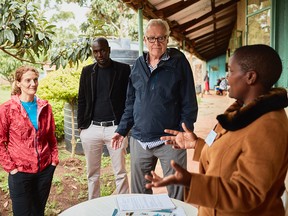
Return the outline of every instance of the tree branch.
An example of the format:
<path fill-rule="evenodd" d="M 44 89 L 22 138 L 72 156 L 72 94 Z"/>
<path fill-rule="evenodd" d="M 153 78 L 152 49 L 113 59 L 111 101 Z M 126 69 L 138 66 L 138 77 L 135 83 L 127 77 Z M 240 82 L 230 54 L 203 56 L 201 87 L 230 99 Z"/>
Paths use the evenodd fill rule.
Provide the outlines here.
<path fill-rule="evenodd" d="M 45 63 L 43 62 L 35 62 L 25 59 L 21 58 L 14 54 L 9 52 L 5 49 L 1 47 L 0 46 L 0 50 L 1 50 L 5 53 L 21 61 L 22 61 L 34 64 L 38 64 L 45 65 Z"/>

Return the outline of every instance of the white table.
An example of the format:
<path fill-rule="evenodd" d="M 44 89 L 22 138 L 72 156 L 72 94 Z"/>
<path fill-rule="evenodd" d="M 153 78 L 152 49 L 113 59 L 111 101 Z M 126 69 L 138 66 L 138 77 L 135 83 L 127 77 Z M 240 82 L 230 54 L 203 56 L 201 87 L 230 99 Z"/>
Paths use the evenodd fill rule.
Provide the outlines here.
<path fill-rule="evenodd" d="M 123 194 L 119 195 L 112 195 L 98 198 L 86 201 L 78 204 L 74 206 L 67 209 L 58 216 L 112 216 L 114 209 L 117 208 L 117 202 L 116 200 L 117 196 L 140 196 L 138 195 L 145 196 L 152 196 L 154 195 L 142 194 Z M 181 206 L 184 210 L 187 216 L 197 216 L 197 208 L 189 204 L 175 199 L 171 199 L 174 204 L 178 207 Z"/>

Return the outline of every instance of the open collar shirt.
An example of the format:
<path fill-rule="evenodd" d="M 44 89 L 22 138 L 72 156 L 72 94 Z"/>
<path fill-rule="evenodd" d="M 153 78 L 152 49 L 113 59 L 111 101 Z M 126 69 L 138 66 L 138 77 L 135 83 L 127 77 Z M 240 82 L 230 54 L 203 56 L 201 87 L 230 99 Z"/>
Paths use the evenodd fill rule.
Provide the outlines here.
<path fill-rule="evenodd" d="M 148 142 L 141 142 L 140 140 L 136 140 L 139 142 L 143 149 L 151 149 L 161 145 L 166 141 L 163 141 L 159 139 L 154 141 Z M 149 68 L 151 73 L 157 68 L 158 64 L 153 69 L 153 67 L 149 62 L 149 55 L 147 55 L 146 58 L 146 62 Z M 161 61 L 165 61 L 169 60 L 170 57 L 167 51 L 167 49 L 160 59 L 159 63 Z"/>

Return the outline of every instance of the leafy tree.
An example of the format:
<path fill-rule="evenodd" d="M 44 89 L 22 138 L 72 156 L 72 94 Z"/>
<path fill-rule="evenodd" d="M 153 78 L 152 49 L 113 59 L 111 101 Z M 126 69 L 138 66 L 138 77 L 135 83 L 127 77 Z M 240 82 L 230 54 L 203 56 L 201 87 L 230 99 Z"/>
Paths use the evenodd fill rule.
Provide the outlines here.
<path fill-rule="evenodd" d="M 90 38 L 83 35 L 79 34 L 80 30 L 73 24 L 68 25 L 70 26 L 61 25 L 55 29 L 55 37 L 54 35 L 52 46 L 50 50 L 50 56 L 51 64 L 55 64 L 57 69 L 61 67 L 64 68 L 68 65 L 71 67 L 76 64 L 78 68 L 79 62 L 83 62 L 85 60 L 89 57 L 91 53 L 90 48 L 91 44 L 90 43 Z M 52 23 L 56 23 L 67 22 L 75 18 L 73 12 L 67 12 L 61 11 L 59 5 L 54 5 L 53 8 L 56 12 L 49 21 Z"/>
<path fill-rule="evenodd" d="M 87 19 L 87 22 L 82 23 L 80 27 L 81 31 L 85 32 L 86 35 L 92 37 L 90 38 L 94 38 L 98 36 L 104 36 L 108 37 L 110 34 L 110 32 L 107 32 L 106 29 L 109 29 L 109 25 L 103 20 L 92 18 L 91 17 Z"/>
<path fill-rule="evenodd" d="M 28 62 L 36 64 L 44 64 L 50 56 L 50 64 L 55 64 L 57 69 L 61 67 L 65 68 L 68 64 L 70 67 L 74 64 L 78 65 L 89 57 L 91 53 L 90 48 L 91 44 L 90 39 L 98 36 L 125 37 L 129 35 L 131 39 L 136 39 L 137 34 L 136 21 L 136 14 L 121 1 L 113 0 L 78 0 L 56 0 L 57 3 L 64 2 L 76 2 L 82 5 L 87 4 L 91 5 L 91 10 L 87 22 L 81 26 L 84 35 L 72 34 L 79 31 L 75 28 L 69 28 L 71 30 L 68 35 L 66 30 L 57 30 L 56 26 L 47 21 L 43 16 L 43 12 L 41 12 L 40 7 L 41 0 L 3 0 L 0 4 L 0 50 L 16 59 L 24 62 Z M 60 13 L 52 19 L 71 19 L 73 16 L 69 13 Z M 50 4 L 48 0 L 44 0 L 46 6 Z M 68 41 L 69 38 L 74 38 L 70 41 Z"/>
<path fill-rule="evenodd" d="M 91 0 L 91 10 L 88 16 L 88 21 L 83 26 L 85 27 L 87 34 L 93 37 L 95 35 L 91 35 L 95 26 L 94 24 L 98 24 L 100 21 L 103 23 L 102 27 L 105 35 L 112 37 L 126 38 L 137 39 L 137 14 L 131 9 L 126 6 L 122 1 L 114 0 Z M 96 19 L 98 23 L 93 22 Z"/>
<path fill-rule="evenodd" d="M 71 41 L 66 41 L 65 46 L 61 46 L 60 43 L 56 44 L 52 51 L 51 61 L 58 69 L 60 66 L 65 67 L 68 65 L 72 66 L 75 62 L 78 66 L 78 64 L 89 57 L 91 53 L 90 46 L 91 48 L 91 39 L 100 36 L 111 37 L 130 38 L 133 40 L 137 40 L 138 34 L 137 23 L 137 14 L 131 9 L 126 6 L 122 1 L 114 0 L 90 0 L 92 1 L 84 0 L 58 0 L 57 2 L 77 3 L 80 5 L 86 5 L 89 3 L 91 9 L 86 22 L 81 25 L 80 28 L 83 34 Z"/>
<path fill-rule="evenodd" d="M 49 50 L 52 40 L 55 26 L 48 23 L 43 17 L 36 4 L 35 4 L 30 0 L 23 1 L 17 0 L 12 1 L 10 0 L 5 0 L 0 3 L 0 50 L 16 59 L 26 62 L 43 64 L 43 62 L 37 62 L 38 58 L 42 55 L 44 59 L 47 58 L 47 51 Z"/>
<path fill-rule="evenodd" d="M 2 78 L 10 83 L 11 86 L 13 84 L 14 78 L 13 74 L 16 68 L 18 68 L 21 64 L 21 62 L 16 59 L 12 58 L 8 55 L 4 53 L 0 53 L 0 57 L 1 61 L 0 60 L 0 65 L 1 71 L 0 69 L 0 74 Z"/>
<path fill-rule="evenodd" d="M 51 64 L 55 64 L 57 69 L 61 66 L 64 68 L 67 66 L 68 63 L 71 68 L 74 64 L 76 64 L 78 68 L 80 62 L 82 62 L 86 60 L 91 54 L 91 42 L 90 38 L 84 37 L 82 38 L 76 38 L 75 40 L 71 41 L 64 46 L 56 46 L 52 49 L 51 53 Z"/>
<path fill-rule="evenodd" d="M 79 38 L 71 33 L 67 34 L 65 36 L 65 30 L 56 28 L 56 25 L 52 25 L 43 17 L 43 13 L 40 9 L 39 2 L 14 0 L 15 1 L 5 0 L 0 5 L 0 51 L 21 62 L 40 64 L 44 65 L 50 56 L 52 64 L 55 64 L 58 69 L 61 65 L 64 69 L 68 63 L 71 67 L 75 62 L 77 65 L 81 62 L 87 59 L 90 55 L 90 39 L 85 37 Z M 12 66 L 12 59 L 10 64 L 7 66 L 7 70 L 2 70 L 0 74 L 11 82 L 12 77 L 11 72 L 16 68 Z M 73 18 L 73 15 L 69 13 L 60 13 L 57 18 L 60 19 L 65 20 Z M 77 38 L 69 43 L 59 41 L 56 36 L 64 38 L 68 35 L 67 38 Z M 70 29 L 77 31 L 73 25 Z M 56 20 L 56 16 L 51 18 Z M 52 46 L 52 42 L 54 39 L 53 48 Z M 14 64 L 18 61 L 13 60 Z"/>
<path fill-rule="evenodd" d="M 78 27 L 73 23 L 71 21 L 75 20 L 75 15 L 73 12 L 67 11 L 61 11 L 61 9 L 58 5 L 54 5 L 51 9 L 51 10 L 55 10 L 55 12 L 49 20 L 50 23 L 54 23 L 56 25 L 57 23 L 57 28 L 55 28 L 55 34 L 53 38 L 53 41 L 52 46 L 65 46 L 65 43 L 70 40 L 68 39 L 73 39 L 78 37 L 80 31 Z M 70 21 L 71 24 L 67 25 Z M 49 9 L 50 11 L 50 7 L 48 7 Z"/>
<path fill-rule="evenodd" d="M 50 20 L 51 21 L 53 22 L 66 21 L 73 19 L 75 19 L 75 16 L 73 12 L 61 11 L 57 12 L 59 13 L 54 14 Z"/>

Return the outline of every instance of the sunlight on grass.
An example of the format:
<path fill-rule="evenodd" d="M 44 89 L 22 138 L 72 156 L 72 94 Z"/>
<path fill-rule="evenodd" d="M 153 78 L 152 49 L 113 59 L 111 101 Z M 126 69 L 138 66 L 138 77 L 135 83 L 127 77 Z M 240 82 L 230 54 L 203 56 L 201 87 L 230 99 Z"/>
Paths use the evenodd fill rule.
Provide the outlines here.
<path fill-rule="evenodd" d="M 111 164 L 111 158 L 109 157 L 104 157 L 102 153 L 101 163 L 101 167 L 104 168 Z"/>
<path fill-rule="evenodd" d="M 75 181 L 82 185 L 86 185 L 87 183 L 87 179 L 86 172 L 83 172 L 82 175 L 74 175 L 73 177 L 74 181 Z"/>
<path fill-rule="evenodd" d="M 101 196 L 107 196 L 112 194 L 115 190 L 116 189 L 115 180 L 114 174 L 110 173 L 108 173 L 101 175 L 100 179 L 102 180 L 102 182 L 100 188 L 100 192 Z"/>
<path fill-rule="evenodd" d="M 58 206 L 56 201 L 48 201 L 46 205 L 45 212 L 45 216 L 51 216 L 60 215 L 58 214 L 62 211 L 59 209 L 58 210 Z"/>
<path fill-rule="evenodd" d="M 57 188 L 56 192 L 57 194 L 61 194 L 63 192 L 64 188 L 63 184 L 62 183 L 62 179 L 58 178 L 60 177 L 54 176 L 52 181 L 52 185 L 56 187 Z"/>
<path fill-rule="evenodd" d="M 83 191 L 85 190 L 81 190 L 80 193 L 79 193 L 77 198 L 79 199 L 77 200 L 81 200 L 84 199 L 88 197 L 88 191 L 87 190 Z"/>
<path fill-rule="evenodd" d="M 58 178 L 60 177 L 53 177 L 52 184 L 55 186 L 60 186 L 62 184 L 62 180 L 60 179 Z"/>

